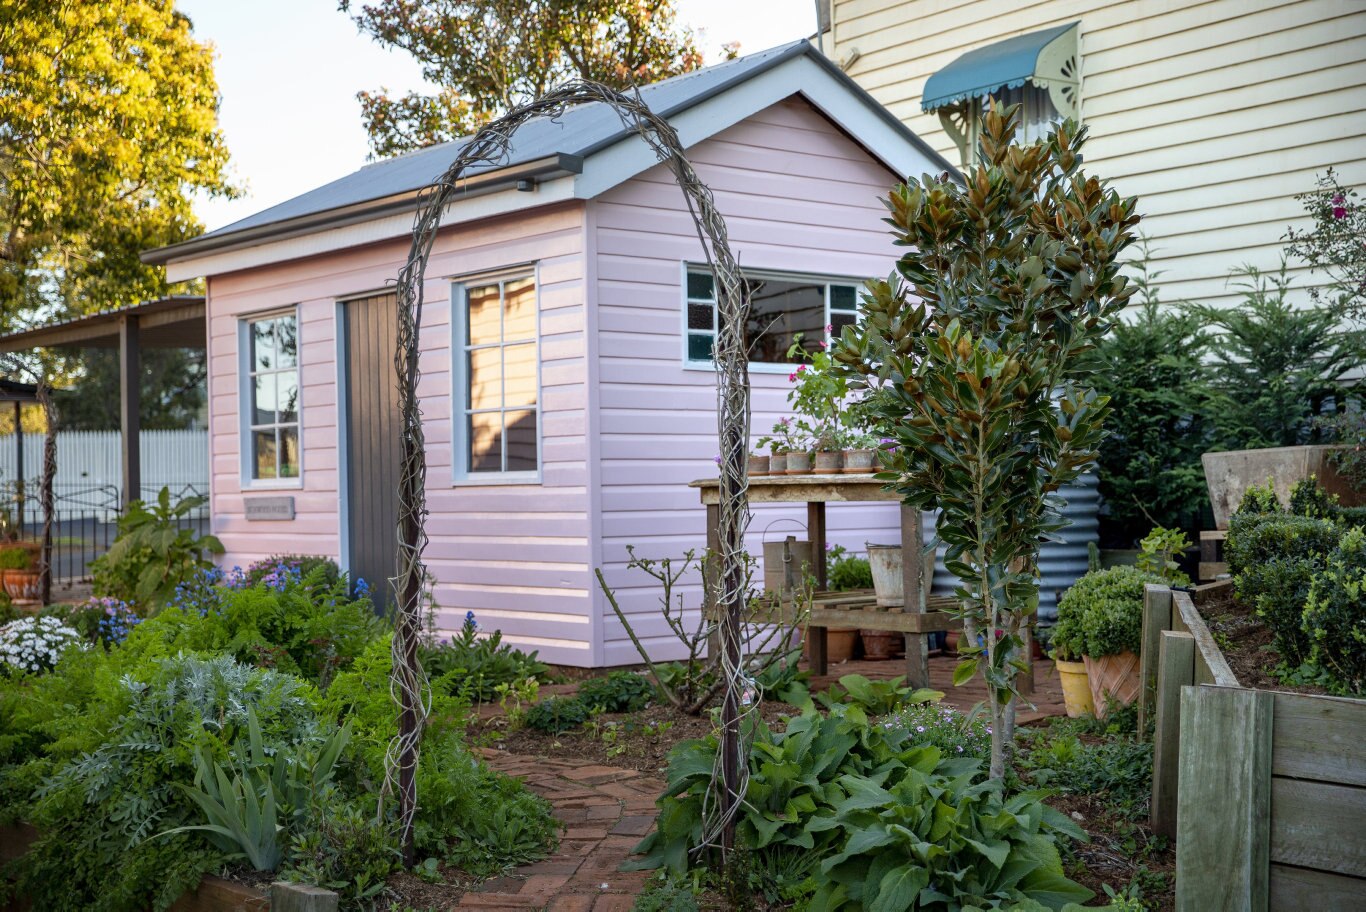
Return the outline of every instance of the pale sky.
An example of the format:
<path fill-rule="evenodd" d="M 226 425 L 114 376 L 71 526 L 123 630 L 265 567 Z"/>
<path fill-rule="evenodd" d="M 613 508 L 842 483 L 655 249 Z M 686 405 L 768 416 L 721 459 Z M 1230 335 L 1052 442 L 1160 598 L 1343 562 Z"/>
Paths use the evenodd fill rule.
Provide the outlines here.
<path fill-rule="evenodd" d="M 216 46 L 215 69 L 222 98 L 220 121 L 231 156 L 231 178 L 247 192 L 238 200 L 199 199 L 195 210 L 209 231 L 356 170 L 365 163 L 368 148 L 355 95 L 359 90 L 385 88 L 396 95 L 423 86 L 418 65 L 403 52 L 388 52 L 359 33 L 350 18 L 337 10 L 336 0 L 179 0 L 178 7 L 193 19 L 195 36 Z M 677 0 L 681 21 L 698 31 L 709 63 L 719 58 L 721 44 L 738 40 L 743 55 L 813 34 L 815 27 L 815 0 Z"/>

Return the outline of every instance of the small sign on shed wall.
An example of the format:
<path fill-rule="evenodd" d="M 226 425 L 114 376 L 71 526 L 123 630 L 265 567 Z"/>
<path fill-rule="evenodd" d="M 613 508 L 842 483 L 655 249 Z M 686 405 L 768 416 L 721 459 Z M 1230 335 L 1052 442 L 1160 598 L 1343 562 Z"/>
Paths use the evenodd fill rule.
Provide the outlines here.
<path fill-rule="evenodd" d="M 245 518 L 249 521 L 268 521 L 291 520 L 295 518 L 295 504 L 293 496 L 250 497 L 244 500 L 245 508 Z"/>

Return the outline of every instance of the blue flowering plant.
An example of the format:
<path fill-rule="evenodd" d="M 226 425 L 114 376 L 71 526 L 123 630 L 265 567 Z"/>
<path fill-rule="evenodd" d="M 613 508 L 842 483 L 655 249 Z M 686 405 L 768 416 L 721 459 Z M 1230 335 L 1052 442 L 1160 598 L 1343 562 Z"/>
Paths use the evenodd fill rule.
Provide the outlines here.
<path fill-rule="evenodd" d="M 447 641 L 433 635 L 419 649 L 420 660 L 434 686 L 452 693 L 459 693 L 474 701 L 485 702 L 498 699 L 498 686 L 524 682 L 530 677 L 544 683 L 549 679 L 550 669 L 538 659 L 536 651 L 528 654 L 503 643 L 500 629 L 482 636 L 475 613 L 471 610 L 466 612 L 458 632 Z"/>

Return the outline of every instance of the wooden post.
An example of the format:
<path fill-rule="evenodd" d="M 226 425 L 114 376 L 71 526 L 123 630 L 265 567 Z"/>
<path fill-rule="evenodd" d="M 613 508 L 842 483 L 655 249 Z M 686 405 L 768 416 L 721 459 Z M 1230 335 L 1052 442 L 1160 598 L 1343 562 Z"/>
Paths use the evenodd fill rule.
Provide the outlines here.
<path fill-rule="evenodd" d="M 826 551 L 826 506 L 824 502 L 807 502 L 807 534 L 812 547 L 813 565 L 809 571 L 816 578 L 816 590 L 825 591 L 828 585 Z"/>
<path fill-rule="evenodd" d="M 119 327 L 120 398 L 122 474 L 122 504 L 125 508 L 132 501 L 141 498 L 140 451 L 140 342 L 137 316 L 125 314 L 120 318 Z"/>
<path fill-rule="evenodd" d="M 1227 687 L 1195 686 L 1183 689 L 1180 705 L 1179 789 L 1177 797 L 1176 906 L 1182 910 L 1239 910 L 1243 912 L 1265 912 L 1269 908 L 1271 760 L 1274 695 L 1270 692 Z"/>
<path fill-rule="evenodd" d="M 269 887 L 270 909 L 274 912 L 336 912 L 339 906 L 339 894 L 313 885 L 283 882 L 275 882 Z"/>
<path fill-rule="evenodd" d="M 1138 729 L 1140 737 L 1146 736 L 1149 722 L 1152 716 L 1158 679 L 1159 648 L 1162 632 L 1171 629 L 1172 594 L 1169 588 L 1149 583 L 1145 588 L 1140 655 L 1142 688 L 1138 710 Z"/>
<path fill-rule="evenodd" d="M 22 426 L 22 403 L 16 400 L 14 404 L 16 467 L 16 487 L 15 492 L 17 513 L 16 522 L 16 534 L 22 539 L 24 532 L 25 495 L 24 486 L 24 438 Z"/>
<path fill-rule="evenodd" d="M 1180 733 L 1179 726 L 1180 698 L 1182 687 L 1193 685 L 1194 655 L 1194 639 L 1187 633 L 1162 631 L 1157 648 L 1153 650 L 1157 671 L 1155 728 L 1153 742 L 1153 761 L 1152 794 L 1150 805 L 1150 824 L 1156 832 L 1173 838 L 1176 833 L 1176 800 Z"/>
<path fill-rule="evenodd" d="M 923 540 L 920 510 L 904 504 L 900 507 L 901 529 L 903 592 L 903 611 L 924 614 L 926 610 L 923 582 Z M 912 688 L 930 687 L 928 652 L 929 634 L 921 632 L 905 634 L 907 685 Z"/>
<path fill-rule="evenodd" d="M 705 504 L 706 524 L 706 550 L 703 555 L 701 566 L 703 578 L 703 606 L 704 616 L 712 626 L 708 639 L 708 657 L 717 655 L 721 648 L 720 626 L 721 622 L 719 610 L 714 600 L 715 572 L 716 568 L 715 555 L 719 554 L 719 504 Z"/>

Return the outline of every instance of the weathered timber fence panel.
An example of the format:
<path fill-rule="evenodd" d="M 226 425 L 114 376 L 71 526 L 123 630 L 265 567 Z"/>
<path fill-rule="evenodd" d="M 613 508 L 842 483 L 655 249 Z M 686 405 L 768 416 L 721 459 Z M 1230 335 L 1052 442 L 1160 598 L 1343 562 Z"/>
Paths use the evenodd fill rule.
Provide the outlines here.
<path fill-rule="evenodd" d="M 1218 584 L 1189 593 L 1149 587 L 1144 612 L 1145 688 L 1141 712 L 1155 720 L 1152 826 L 1177 840 L 1177 912 L 1216 910 L 1345 912 L 1366 907 L 1366 701 L 1241 688 L 1196 608 L 1197 600 L 1228 585 Z M 1156 642 L 1156 660 L 1146 655 Z"/>

